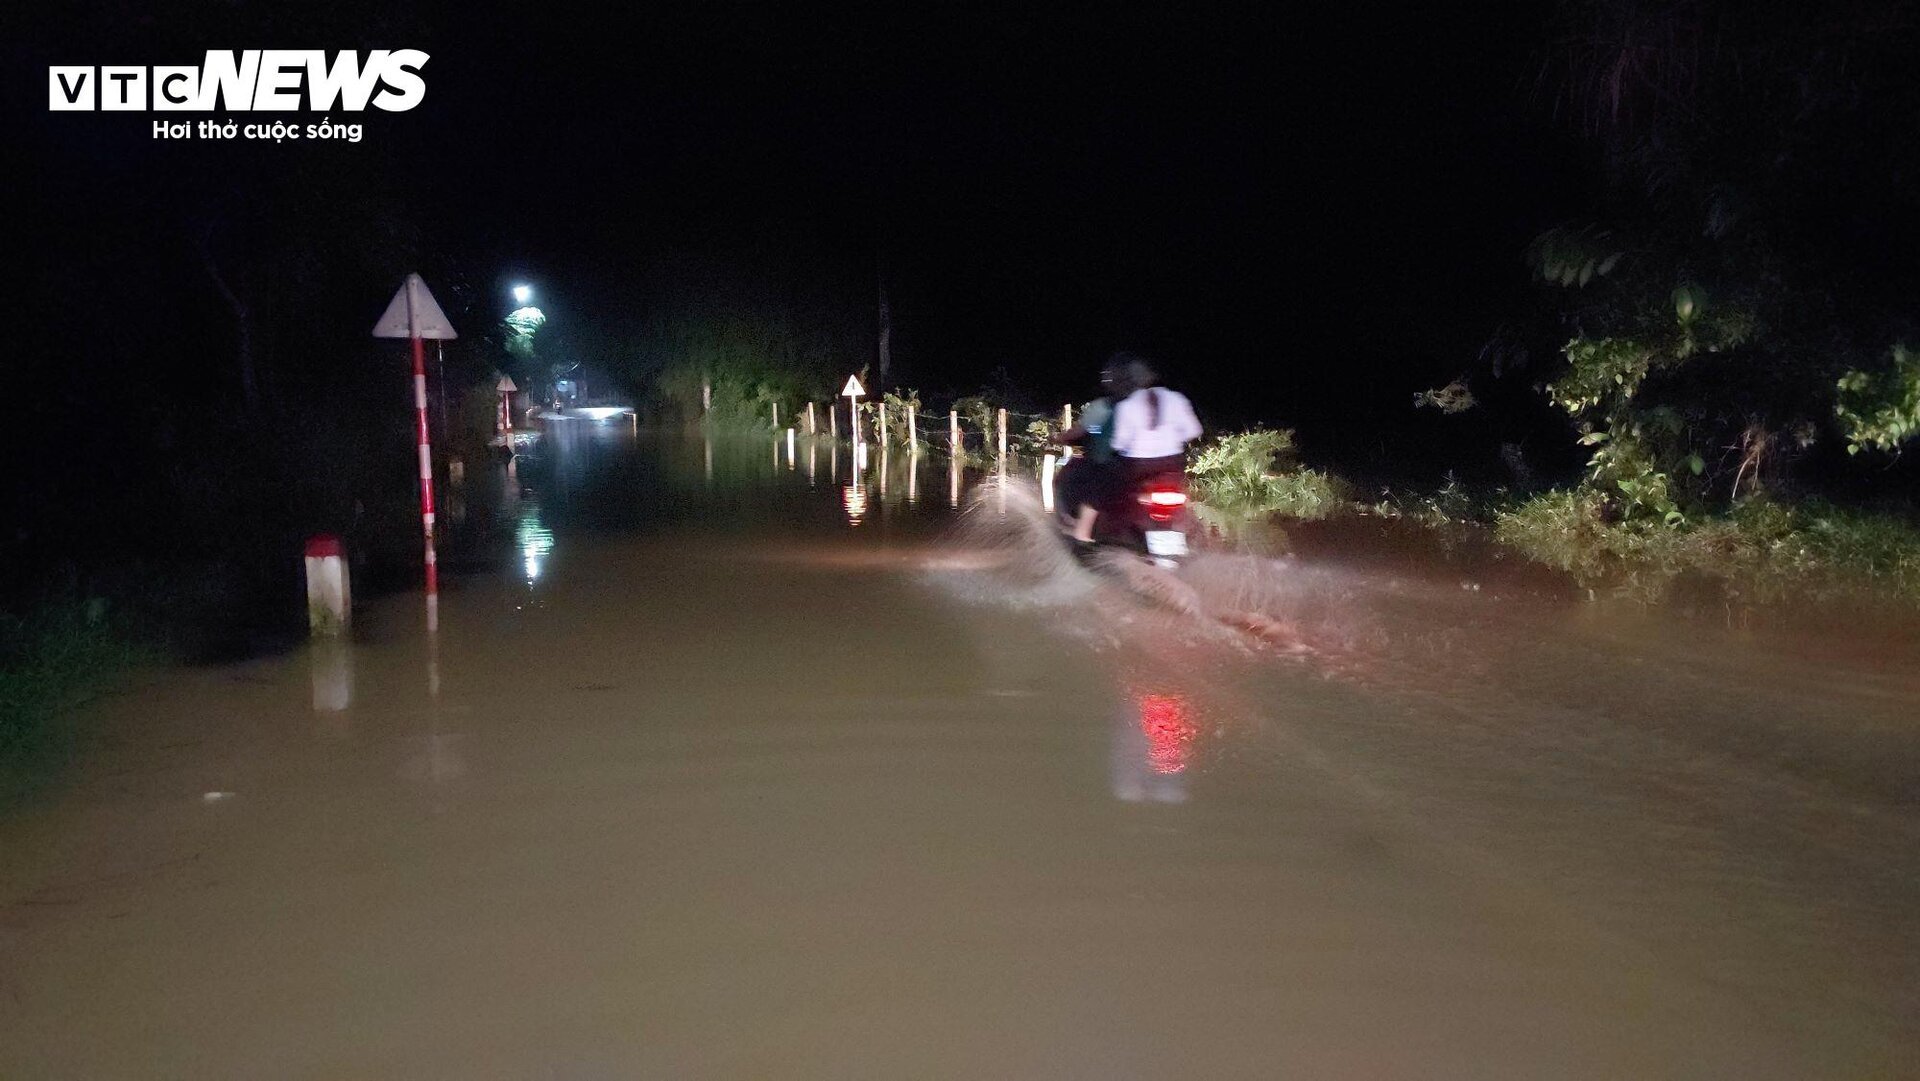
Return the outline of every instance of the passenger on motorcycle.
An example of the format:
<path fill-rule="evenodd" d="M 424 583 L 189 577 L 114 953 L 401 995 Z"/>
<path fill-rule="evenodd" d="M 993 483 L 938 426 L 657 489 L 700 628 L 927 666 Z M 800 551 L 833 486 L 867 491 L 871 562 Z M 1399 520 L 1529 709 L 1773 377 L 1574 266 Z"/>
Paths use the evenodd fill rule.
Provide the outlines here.
<path fill-rule="evenodd" d="M 1073 519 L 1072 537 L 1078 546 L 1089 547 L 1094 543 L 1094 526 L 1100 512 L 1122 495 L 1123 473 L 1112 448 L 1112 417 L 1114 403 L 1132 391 L 1125 366 L 1109 362 L 1100 373 L 1104 395 L 1083 406 L 1079 423 L 1058 435 L 1056 442 L 1079 447 L 1083 453 L 1068 463 L 1057 479 L 1061 504 Z"/>
<path fill-rule="evenodd" d="M 1112 449 L 1122 461 L 1129 484 L 1157 474 L 1184 474 L 1186 445 L 1203 432 L 1187 396 L 1159 385 L 1158 375 L 1143 357 L 1118 353 L 1109 363 L 1123 368 L 1134 389 L 1115 404 L 1111 428 Z"/>

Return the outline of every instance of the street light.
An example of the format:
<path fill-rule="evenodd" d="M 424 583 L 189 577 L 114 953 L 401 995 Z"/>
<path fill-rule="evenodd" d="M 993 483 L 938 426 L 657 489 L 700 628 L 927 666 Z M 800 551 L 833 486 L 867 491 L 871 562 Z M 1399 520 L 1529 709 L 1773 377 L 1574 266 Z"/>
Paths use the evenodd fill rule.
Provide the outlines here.
<path fill-rule="evenodd" d="M 532 295 L 532 290 L 531 286 L 524 284 L 519 284 L 512 287 L 512 294 L 517 304 L 525 305 L 530 299 Z"/>

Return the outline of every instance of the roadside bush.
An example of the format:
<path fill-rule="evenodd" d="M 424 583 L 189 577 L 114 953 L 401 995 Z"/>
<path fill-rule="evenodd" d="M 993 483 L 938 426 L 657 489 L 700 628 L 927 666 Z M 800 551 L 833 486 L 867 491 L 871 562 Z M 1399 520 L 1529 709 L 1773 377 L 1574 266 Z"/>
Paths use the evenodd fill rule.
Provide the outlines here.
<path fill-rule="evenodd" d="M 1189 463 L 1189 473 L 1197 500 L 1219 508 L 1244 513 L 1272 512 L 1303 519 L 1321 519 L 1347 506 L 1348 496 L 1343 483 L 1328 475 L 1299 465 L 1292 431 L 1284 429 L 1255 428 L 1250 431 L 1221 435 L 1198 450 Z"/>
<path fill-rule="evenodd" d="M 906 446 L 909 441 L 908 416 L 920 414 L 924 408 L 918 389 L 896 389 L 885 392 L 882 398 L 888 417 L 888 424 L 884 434 L 887 442 L 899 446 Z M 919 431 L 920 438 L 925 439 L 929 432 Z M 877 432 L 877 416 L 874 424 Z"/>
<path fill-rule="evenodd" d="M 1407 520 L 1435 528 L 1491 522 L 1506 495 L 1505 490 L 1497 488 L 1482 492 L 1469 489 L 1449 471 L 1441 487 L 1426 493 L 1383 488 L 1380 499 L 1363 508 L 1365 513 L 1388 520 Z"/>
<path fill-rule="evenodd" d="M 1536 496 L 1513 508 L 1496 514 L 1494 526 L 1497 540 L 1536 560 L 1570 573 L 1585 585 L 1603 578 L 1617 554 L 1618 527 L 1610 527 L 1604 519 L 1606 500 L 1602 494 L 1588 489 L 1571 491 L 1555 490 Z"/>
<path fill-rule="evenodd" d="M 1821 598 L 1878 595 L 1920 604 L 1920 528 L 1901 517 L 1847 509 L 1817 502 L 1791 506 L 1762 499 L 1748 500 L 1728 515 L 1669 526 L 1642 519 L 1610 520 L 1606 497 L 1591 490 L 1547 492 L 1496 516 L 1496 539 L 1531 558 L 1566 571 L 1587 587 L 1607 586 L 1644 599 L 1658 599 L 1680 575 L 1691 573 L 1716 579 L 1733 592 L 1771 601 L 1795 595 Z"/>

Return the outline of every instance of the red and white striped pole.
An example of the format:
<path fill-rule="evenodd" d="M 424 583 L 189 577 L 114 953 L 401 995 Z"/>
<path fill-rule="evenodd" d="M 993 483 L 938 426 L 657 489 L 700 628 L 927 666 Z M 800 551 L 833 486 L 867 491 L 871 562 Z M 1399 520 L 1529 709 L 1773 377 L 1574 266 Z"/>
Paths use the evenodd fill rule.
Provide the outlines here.
<path fill-rule="evenodd" d="M 427 397 L 423 341 L 418 334 L 418 322 L 414 315 L 415 299 L 411 287 L 408 292 L 410 324 L 415 332 L 411 339 L 416 410 L 421 506 L 424 539 L 425 583 L 430 629 L 437 624 L 437 562 L 434 539 L 435 533 L 435 512 L 432 461 L 427 409 Z"/>
<path fill-rule="evenodd" d="M 423 533 L 428 624 L 429 631 L 437 629 L 437 603 L 438 583 L 435 547 L 435 509 L 424 356 L 424 339 L 446 340 L 456 336 L 448 320 L 417 274 L 410 274 L 373 331 L 375 337 L 410 339 L 415 401 L 418 465 Z"/>

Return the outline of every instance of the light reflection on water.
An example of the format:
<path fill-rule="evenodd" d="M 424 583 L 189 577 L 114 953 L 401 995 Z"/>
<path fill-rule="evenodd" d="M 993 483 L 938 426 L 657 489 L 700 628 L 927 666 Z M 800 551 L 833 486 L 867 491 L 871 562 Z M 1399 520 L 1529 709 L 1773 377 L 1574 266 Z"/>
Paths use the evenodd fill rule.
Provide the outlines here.
<path fill-rule="evenodd" d="M 843 487 L 843 505 L 850 525 L 856 527 L 862 524 L 868 512 L 867 494 L 856 478 L 855 483 Z"/>
<path fill-rule="evenodd" d="M 510 465 L 504 483 L 476 490 L 470 537 L 510 551 L 520 577 L 531 583 L 547 577 L 556 535 L 565 539 L 584 526 L 600 533 L 634 530 L 648 533 L 682 523 L 726 531 L 770 525 L 777 529 L 815 529 L 829 522 L 844 530 L 865 526 L 864 532 L 927 532 L 965 503 L 966 493 L 977 476 L 963 464 L 954 469 L 926 447 L 833 441 L 824 431 L 817 438 L 783 428 L 758 434 L 641 432 L 582 429 L 568 438 L 551 438 Z M 919 470 L 949 469 L 948 500 L 924 503 Z"/>
<path fill-rule="evenodd" d="M 554 547 L 554 532 L 541 523 L 538 503 L 529 502 L 523 506 L 516 523 L 516 544 L 522 558 L 526 582 L 531 586 L 540 576 L 545 559 Z"/>
<path fill-rule="evenodd" d="M 1156 773 L 1167 774 L 1181 773 L 1187 769 L 1192 743 L 1197 730 L 1189 715 L 1189 710 L 1185 699 L 1177 695 L 1148 693 L 1137 696 L 1141 727 L 1147 736 L 1149 745 L 1148 760 L 1150 766 Z"/>
<path fill-rule="evenodd" d="M 904 447 L 896 456 L 890 443 L 880 443 L 875 455 L 872 444 L 856 444 L 853 448 L 853 466 L 843 478 L 842 505 L 850 525 L 857 525 L 877 511 L 883 514 L 900 504 L 917 509 L 920 503 L 919 476 L 923 469 L 934 468 L 923 456 L 919 447 Z M 964 467 L 954 462 L 950 469 L 949 509 L 957 509 L 964 489 Z M 854 488 L 861 489 L 856 501 Z M 852 508 L 857 501 L 858 514 Z"/>
<path fill-rule="evenodd" d="M 1119 705 L 1112 729 L 1111 782 L 1114 797 L 1124 802 L 1183 803 L 1189 798 L 1186 779 L 1192 759 L 1193 745 L 1199 731 L 1191 705 L 1184 695 L 1165 691 L 1133 689 L 1126 694 Z"/>

